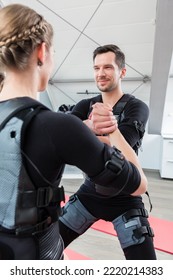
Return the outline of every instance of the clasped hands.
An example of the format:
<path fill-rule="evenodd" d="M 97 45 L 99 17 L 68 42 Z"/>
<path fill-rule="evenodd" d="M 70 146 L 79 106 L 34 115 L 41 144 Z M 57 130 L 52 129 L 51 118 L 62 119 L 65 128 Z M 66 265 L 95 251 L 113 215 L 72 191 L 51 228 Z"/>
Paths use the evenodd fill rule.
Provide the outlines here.
<path fill-rule="evenodd" d="M 109 144 L 109 139 L 108 135 L 113 132 L 118 128 L 118 126 L 116 118 L 113 114 L 112 108 L 111 105 L 97 102 L 98 103 L 93 104 L 92 107 L 92 111 L 89 116 L 87 120 L 84 121 L 87 126 L 98 136 L 101 141 L 106 143 Z"/>

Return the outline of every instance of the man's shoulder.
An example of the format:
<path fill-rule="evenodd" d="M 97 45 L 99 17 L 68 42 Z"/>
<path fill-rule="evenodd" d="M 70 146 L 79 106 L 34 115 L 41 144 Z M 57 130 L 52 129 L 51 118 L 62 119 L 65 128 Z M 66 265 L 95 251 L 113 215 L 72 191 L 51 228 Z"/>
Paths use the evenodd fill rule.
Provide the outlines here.
<path fill-rule="evenodd" d="M 149 108 L 147 104 L 145 102 L 138 98 L 134 96 L 133 97 L 132 99 L 131 97 L 124 107 L 124 111 L 123 109 L 124 114 L 126 117 L 127 118 L 135 119 L 139 120 L 143 120 L 145 123 L 148 119 L 149 115 Z"/>
<path fill-rule="evenodd" d="M 135 105 L 137 106 L 144 107 L 148 108 L 148 106 L 145 102 L 133 95 L 129 94 L 124 94 L 124 100 L 127 100 L 127 102 L 130 106 L 130 104 L 135 106 Z"/>
<path fill-rule="evenodd" d="M 97 96 L 89 98 L 86 98 L 81 100 L 77 103 L 76 104 L 73 109 L 72 112 L 74 113 L 77 107 L 78 110 L 79 108 L 83 110 L 85 109 L 83 108 L 87 108 L 89 111 L 89 109 L 94 103 L 98 102 L 102 102 L 102 98 L 101 95 L 97 95 Z"/>
<path fill-rule="evenodd" d="M 89 103 L 92 102 L 93 104 L 97 102 L 102 102 L 102 97 L 100 93 L 99 95 L 97 95 L 93 97 L 87 99 Z"/>

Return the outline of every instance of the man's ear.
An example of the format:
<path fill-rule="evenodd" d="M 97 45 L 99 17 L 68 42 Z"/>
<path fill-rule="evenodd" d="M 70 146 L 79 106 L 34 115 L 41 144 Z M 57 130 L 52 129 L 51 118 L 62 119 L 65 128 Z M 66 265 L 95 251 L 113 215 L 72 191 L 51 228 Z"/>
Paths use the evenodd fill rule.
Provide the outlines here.
<path fill-rule="evenodd" d="M 46 54 L 46 47 L 44 42 L 43 42 L 38 46 L 37 51 L 37 57 L 38 65 L 43 65 L 45 60 Z"/>
<path fill-rule="evenodd" d="M 120 78 L 123 79 L 125 77 L 126 73 L 126 68 L 122 68 Z"/>

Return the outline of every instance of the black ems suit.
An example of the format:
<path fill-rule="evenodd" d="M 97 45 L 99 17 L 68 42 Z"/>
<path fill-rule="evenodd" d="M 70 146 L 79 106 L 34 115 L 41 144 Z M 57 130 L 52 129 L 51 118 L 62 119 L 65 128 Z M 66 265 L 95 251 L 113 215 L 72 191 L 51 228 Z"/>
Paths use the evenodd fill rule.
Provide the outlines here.
<path fill-rule="evenodd" d="M 0 104 L 0 119 L 1 123 L 0 128 L 0 204 L 0 259 L 61 259 L 63 252 L 63 243 L 59 234 L 58 218 L 60 205 L 60 201 L 64 199 L 64 195 L 63 188 L 58 187 L 63 169 L 59 174 L 56 182 L 52 184 L 45 179 L 26 155 L 22 149 L 24 134 L 26 127 L 34 116 L 41 110 L 46 110 L 48 109 L 38 102 L 30 99 L 30 101 L 23 99 L 14 99 Z M 23 161 L 30 161 L 30 162 L 47 185 L 47 187 L 36 188 L 28 175 Z M 49 214 L 45 215 L 45 208 L 50 208 Z M 53 214 L 51 216 L 51 210 Z"/>
<path fill-rule="evenodd" d="M 97 221 L 100 219 L 111 222 L 116 232 L 122 249 L 124 253 L 125 258 L 129 260 L 140 259 L 156 259 L 153 243 L 153 239 L 154 233 L 148 221 L 148 214 L 142 201 L 142 196 L 132 196 L 124 192 L 120 192 L 115 195 L 110 191 L 110 196 L 102 196 L 101 193 L 97 193 L 97 187 L 87 176 L 83 183 L 66 204 L 63 209 L 62 215 L 60 218 L 60 233 L 63 239 L 65 247 L 66 247 L 75 239 L 81 235 Z M 133 96 L 125 93 L 113 107 L 113 112 L 118 121 L 118 126 L 121 133 L 129 144 L 137 154 L 145 131 L 145 126 L 148 119 L 149 111 L 146 104 Z M 71 113 L 83 121 L 87 119 L 92 110 L 92 105 L 97 102 L 102 102 L 102 95 L 97 96 L 89 99 L 84 99 L 77 103 Z"/>

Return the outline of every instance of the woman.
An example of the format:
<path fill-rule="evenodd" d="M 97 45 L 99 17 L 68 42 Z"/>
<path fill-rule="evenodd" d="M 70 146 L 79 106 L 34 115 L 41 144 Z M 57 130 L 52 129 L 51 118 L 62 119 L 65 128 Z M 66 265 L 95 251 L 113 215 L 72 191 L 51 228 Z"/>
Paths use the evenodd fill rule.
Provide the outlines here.
<path fill-rule="evenodd" d="M 1 121 L 0 134 L 0 190 L 1 194 L 0 201 L 0 259 L 61 259 L 63 252 L 63 243 L 59 234 L 58 218 L 62 196 L 62 188 L 58 188 L 65 164 L 75 165 L 88 175 L 96 183 L 97 191 L 105 196 L 122 192 L 134 195 L 138 195 L 146 191 L 147 180 L 143 173 L 136 156 L 131 148 L 125 143 L 118 130 L 110 134 L 110 142 L 122 151 L 125 157 L 118 150 L 100 142 L 88 128 L 76 117 L 51 111 L 35 101 L 38 92 L 45 90 L 53 68 L 53 30 L 51 25 L 40 15 L 30 8 L 19 4 L 12 4 L 0 9 L 0 71 L 1 75 L 0 114 Z M 112 120 L 114 131 L 116 126 L 116 120 Z"/>

